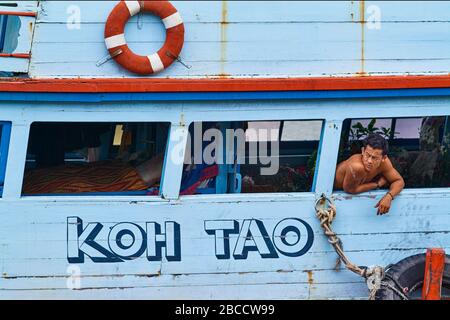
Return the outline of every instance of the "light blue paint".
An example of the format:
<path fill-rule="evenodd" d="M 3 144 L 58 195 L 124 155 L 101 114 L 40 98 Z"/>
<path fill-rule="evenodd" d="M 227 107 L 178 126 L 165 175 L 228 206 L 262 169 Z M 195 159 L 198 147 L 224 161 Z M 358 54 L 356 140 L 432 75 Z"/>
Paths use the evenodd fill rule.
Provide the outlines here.
<path fill-rule="evenodd" d="M 8 23 L 8 28 L 6 29 L 7 35 L 6 35 L 4 51 L 6 53 L 30 53 L 33 35 L 35 17 L 12 17 L 15 19 L 8 19 L 8 21 L 12 21 L 15 23 Z M 29 59 L 18 58 L 0 57 L 0 71 L 6 72 L 27 73 L 30 61 Z M 19 24 L 17 26 L 16 19 Z"/>
<path fill-rule="evenodd" d="M 382 12 L 381 19 L 384 22 L 392 22 L 396 21 L 415 22 L 438 21 L 450 21 L 450 4 L 445 1 L 429 1 L 425 2 L 419 1 L 404 2 L 400 1 L 365 1 L 366 13 L 369 12 L 368 8 L 373 5 L 378 6 Z"/>
<path fill-rule="evenodd" d="M 320 162 L 321 154 L 322 156 L 322 150 L 323 144 L 324 138 L 323 140 L 325 129 L 325 125 L 326 124 L 322 123 L 322 129 L 321 129 L 319 145 L 317 152 L 316 163 L 317 164 Z M 311 190 L 312 193 L 315 189 L 316 191 L 316 183 L 319 166 L 317 165 L 315 167 L 313 180 Z"/>
<path fill-rule="evenodd" d="M 0 70 L 2 70 L 2 72 L 13 72 L 24 73 L 28 72 L 29 63 L 29 59 L 23 59 L 7 57 L 0 57 Z"/>
<path fill-rule="evenodd" d="M 177 125 L 172 123 L 166 149 L 166 155 L 163 167 L 163 175 L 161 179 L 161 194 L 164 199 L 178 199 L 179 191 L 182 177 L 184 157 L 188 135 L 188 127 L 183 122 L 183 116 L 180 114 L 180 121 Z"/>
<path fill-rule="evenodd" d="M 325 122 L 320 145 L 316 167 L 314 184 L 315 182 L 315 189 L 316 194 L 320 195 L 324 194 L 328 196 L 332 193 L 334 181 L 324 177 L 334 177 L 335 171 L 335 166 L 330 165 L 330 163 L 336 163 L 338 154 L 339 144 L 335 141 L 340 141 L 342 126 L 342 121 L 330 120 Z M 324 181 L 328 181 L 325 184 Z"/>
<path fill-rule="evenodd" d="M 243 21 L 250 22 L 258 22 L 267 20 L 273 22 L 296 22 L 304 20 L 309 21 L 338 21 L 340 22 L 351 21 L 350 11 L 352 6 L 350 1 L 320 1 L 311 8 L 311 3 L 299 1 L 298 2 L 286 1 L 260 1 L 256 3 L 248 1 L 227 1 L 228 13 L 228 21 L 234 23 Z M 115 1 L 91 1 L 91 4 L 87 4 L 83 1 L 72 1 L 68 4 L 63 2 L 53 4 L 48 2 L 40 3 L 46 14 L 39 17 L 40 21 L 48 23 L 66 23 L 66 11 L 69 5 L 74 5 L 80 7 L 84 16 L 83 23 L 104 22 L 117 2 Z M 203 1 L 201 5 L 196 5 L 183 1 L 171 1 L 181 14 L 183 21 L 187 22 L 210 23 L 220 21 L 222 17 L 222 8 L 223 4 L 219 1 Z M 145 16 L 144 21 L 155 19 L 150 16 Z M 354 4 L 353 9 L 358 10 L 358 6 Z M 89 10 L 96 7 L 96 11 Z M 247 14 L 252 11 L 252 15 Z M 298 15 L 302 12 L 302 16 Z"/>
<path fill-rule="evenodd" d="M 364 1 L 365 24 L 362 28 L 360 14 L 362 1 L 335 1 L 315 2 L 293 1 L 260 1 L 256 2 L 238 1 L 204 1 L 200 7 L 184 1 L 173 1 L 184 20 L 186 30 L 185 43 L 180 57 L 193 68 L 188 69 L 178 63 L 152 77 L 194 78 L 215 76 L 225 74 L 231 77 L 270 77 L 347 76 L 364 72 L 371 75 L 434 74 L 449 74 L 449 24 L 448 3 L 439 1 L 417 2 Z M 71 1 L 70 4 L 65 2 L 41 2 L 33 44 L 33 55 L 29 73 L 33 77 L 137 77 L 111 61 L 97 68 L 95 63 L 107 54 L 103 38 L 105 22 L 116 1 Z M 141 54 L 149 54 L 159 49 L 165 38 L 162 23 L 153 15 L 144 15 L 142 31 L 137 28 L 137 17 L 132 18 L 126 28 L 126 37 L 132 49 Z M 81 17 L 79 28 L 68 27 L 66 21 L 73 18 L 73 8 L 80 9 Z M 379 27 L 374 28 L 374 5 L 381 13 Z"/>
<path fill-rule="evenodd" d="M 333 271 L 336 256 L 322 232 L 313 208 L 314 201 L 322 192 L 331 193 L 341 125 L 345 118 L 437 116 L 450 114 L 450 96 L 423 97 L 323 99 L 220 100 L 213 103 L 209 101 L 154 101 L 93 103 L 79 102 L 1 102 L 0 107 L 4 120 L 12 120 L 11 142 L 6 175 L 4 197 L 0 201 L 0 215 L 4 222 L 0 226 L 0 298 L 117 298 L 134 299 L 146 297 L 161 299 L 173 297 L 232 299 L 277 298 L 306 299 L 329 298 L 366 298 L 367 291 L 361 279 L 346 270 Z M 171 136 L 180 128 L 187 135 L 187 125 L 195 121 L 223 121 L 324 119 L 323 140 L 318 165 L 315 190 L 311 192 L 283 194 L 239 194 L 178 196 L 182 165 L 167 162 L 164 170 L 163 197 L 90 195 L 76 196 L 20 197 L 29 126 L 34 121 L 143 121 L 141 120 L 172 123 Z M 395 199 L 391 214 L 379 217 L 373 207 L 385 192 L 377 191 L 350 197 L 342 192 L 333 194 L 339 213 L 332 226 L 342 238 L 348 257 L 358 265 L 389 264 L 416 253 L 424 252 L 427 247 L 438 246 L 450 250 L 448 235 L 450 228 L 450 188 L 433 189 L 406 189 Z M 131 222 L 141 225 L 153 221 L 163 226 L 165 221 L 176 221 L 181 227 L 181 261 L 148 261 L 144 256 L 126 262 L 96 264 L 86 257 L 84 264 L 68 264 L 66 257 L 66 219 L 70 216 L 80 217 L 84 223 L 101 222 L 106 228 L 121 222 Z M 263 259 L 257 252 L 249 252 L 247 259 L 237 260 L 233 258 L 222 260 L 216 258 L 214 237 L 205 232 L 204 220 L 233 220 L 242 227 L 245 219 L 259 219 L 271 238 L 276 225 L 285 218 L 298 218 L 307 222 L 314 230 L 314 242 L 308 253 L 299 257 L 283 257 Z M 78 267 L 81 273 L 81 291 L 66 289 L 70 267 Z M 233 250 L 239 235 L 233 233 L 228 240 Z M 169 155 L 180 139 L 169 139 Z M 309 285 L 306 270 L 312 271 L 314 282 Z M 96 240 L 104 246 L 106 239 L 102 237 Z"/>
<path fill-rule="evenodd" d="M 1 120 L 12 122 L 3 196 L 0 200 L 0 298 L 135 299 L 275 299 L 366 298 L 368 293 L 364 281 L 347 270 L 333 271 L 336 255 L 323 234 L 313 208 L 315 200 L 323 193 L 333 195 L 339 212 L 332 226 L 342 239 L 349 258 L 359 265 L 386 265 L 435 246 L 450 250 L 450 188 L 406 189 L 394 200 L 391 214 L 377 217 L 374 206 L 385 191 L 375 191 L 355 196 L 332 191 L 342 123 L 346 118 L 409 117 L 450 115 L 450 88 L 437 89 L 266 92 L 180 93 L 88 93 L 84 94 L 22 93 L 0 93 Z M 209 194 L 179 197 L 183 165 L 165 160 L 160 197 L 133 195 L 21 196 L 22 184 L 30 124 L 35 121 L 169 122 L 171 126 L 166 152 L 170 155 L 186 143 L 188 125 L 196 121 L 302 120 L 321 119 L 324 123 L 313 190 L 309 192 L 273 194 Z M 227 39 L 223 39 L 222 1 L 208 1 L 199 6 L 183 1 L 173 1 L 184 19 L 187 32 L 182 58 L 193 67 L 190 71 L 177 63 L 156 77 L 201 78 L 225 72 L 235 77 L 263 77 L 353 75 L 362 69 L 370 74 L 448 74 L 448 47 L 450 12 L 448 2 L 365 2 L 366 9 L 375 4 L 382 10 L 381 30 L 364 29 L 364 66 L 361 61 L 362 31 L 359 21 L 360 1 L 305 2 L 276 1 L 247 2 L 227 1 Z M 111 61 L 98 69 L 94 63 L 106 54 L 103 39 L 104 22 L 116 1 L 41 1 L 39 9 L 30 68 L 31 77 L 133 77 Z M 84 264 L 68 264 L 67 247 L 75 243 L 67 240 L 67 220 L 69 216 L 80 217 L 84 224 L 99 222 L 106 229 L 122 222 L 130 222 L 142 226 L 149 222 L 156 222 L 163 228 L 168 220 L 179 223 L 181 230 L 181 261 L 149 261 L 144 254 L 128 262 L 95 264 L 86 256 Z M 246 259 L 235 259 L 233 255 L 239 236 L 237 232 L 229 235 L 230 259 L 217 259 L 215 238 L 204 230 L 205 220 L 233 221 L 242 228 L 246 220 L 257 219 L 267 231 L 268 238 L 257 235 L 257 241 L 269 240 L 274 243 L 273 230 L 285 218 L 300 218 L 312 227 L 314 240 L 311 250 L 299 257 L 288 257 L 277 252 L 278 258 L 262 258 L 258 252 L 250 251 Z M 133 19 L 127 27 L 127 36 L 133 48 L 147 52 L 159 47 L 164 36 L 158 19 L 145 14 L 143 31 L 139 32 Z M 68 30 L 66 23 L 73 5 L 81 9 L 81 29 Z M 80 267 L 80 290 L 70 290 L 67 286 L 72 267 Z M 108 234 L 102 234 L 96 241 L 108 249 Z M 5 60 L 17 70 L 17 60 Z M 310 285 L 307 271 L 311 271 L 314 281 Z M 21 10 L 34 10 L 21 2 Z M 181 139 L 175 139 L 174 133 L 181 133 Z"/>
<path fill-rule="evenodd" d="M 3 199 L 10 199 L 19 198 L 22 190 L 22 182 L 24 174 L 26 154 L 26 148 L 23 147 L 28 145 L 29 130 L 29 126 L 25 125 L 22 123 L 12 122 L 11 137 L 7 161 L 5 180 L 3 191 Z M 15 141 L 21 141 L 18 145 Z M 23 143 L 25 145 L 19 145 Z"/>

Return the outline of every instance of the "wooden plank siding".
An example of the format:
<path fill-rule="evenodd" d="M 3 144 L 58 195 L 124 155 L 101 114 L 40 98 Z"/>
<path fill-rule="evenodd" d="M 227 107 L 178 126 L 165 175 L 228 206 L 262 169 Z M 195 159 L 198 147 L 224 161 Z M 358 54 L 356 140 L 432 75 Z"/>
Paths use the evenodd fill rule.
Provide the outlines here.
<path fill-rule="evenodd" d="M 200 5 L 187 1 L 173 1 L 184 20 L 186 29 L 185 45 L 181 54 L 182 60 L 193 68 L 188 69 L 179 63 L 174 63 L 171 67 L 152 77 L 163 78 L 244 77 L 289 77 L 430 74 L 449 74 L 450 56 L 450 3 L 437 1 L 418 2 L 390 1 L 322 1 L 317 2 L 275 1 L 202 1 Z M 95 63 L 107 54 L 103 38 L 104 24 L 116 1 L 41 1 L 34 39 L 30 76 L 35 78 L 72 77 L 99 78 L 136 77 L 111 61 L 98 68 Z M 131 48 L 140 54 L 149 54 L 160 49 L 165 37 L 162 23 L 154 16 L 144 15 L 142 31 L 137 28 L 137 17 L 132 18 L 126 27 L 126 37 Z M 73 12 L 76 7 L 80 14 L 80 29 L 67 28 L 67 22 Z M 381 14 L 380 29 L 373 28 L 373 5 L 378 7 Z"/>
<path fill-rule="evenodd" d="M 322 192 L 331 193 L 337 149 L 343 120 L 347 118 L 440 116 L 449 114 L 450 97 L 424 97 L 419 98 L 283 101 L 221 101 L 212 106 L 207 102 L 150 102 L 132 103 L 114 102 L 98 104 L 39 102 L 22 103 L 1 102 L 0 110 L 14 124 L 3 197 L 0 202 L 0 299 L 29 298 L 54 299 L 252 299 L 365 299 L 368 292 L 363 280 L 341 266 L 339 271 L 334 270 L 336 255 L 323 234 L 313 208 L 315 200 Z M 165 121 L 177 126 L 201 120 L 216 121 L 325 119 L 324 136 L 329 146 L 320 152 L 319 171 L 314 192 L 282 194 L 242 194 L 187 196 L 178 197 L 181 165 L 164 174 L 171 182 L 167 188 L 173 199 L 169 200 L 156 197 L 108 197 L 104 196 L 20 197 L 27 136 L 30 122 L 37 121 L 152 121 Z M 429 247 L 440 247 L 450 251 L 450 188 L 407 189 L 395 199 L 389 215 L 377 216 L 374 205 L 385 193 L 381 190 L 353 196 L 334 192 L 338 215 L 332 226 L 342 239 L 349 258 L 358 265 L 388 265 L 411 255 L 424 252 Z M 144 226 L 146 222 L 157 222 L 163 227 L 165 221 L 174 221 L 180 224 L 181 246 L 181 261 L 148 261 L 144 255 L 119 263 L 96 263 L 86 256 L 84 263 L 69 263 L 67 257 L 68 249 L 67 220 L 70 216 L 81 217 L 84 228 L 88 223 L 101 222 L 104 228 L 95 241 L 107 248 L 108 229 L 119 222 L 131 222 Z M 262 258 L 257 251 L 249 251 L 247 259 L 218 259 L 215 254 L 215 237 L 205 232 L 205 220 L 235 220 L 242 224 L 244 219 L 259 219 L 268 231 L 266 240 L 274 241 L 273 230 L 277 223 L 286 218 L 302 219 L 312 227 L 314 241 L 307 253 L 298 257 L 290 257 L 279 254 L 278 258 Z M 229 234 L 231 253 L 237 241 L 237 234 Z M 80 273 L 74 279 L 80 282 L 71 290 L 73 271 Z"/>
<path fill-rule="evenodd" d="M 186 29 L 185 45 L 180 58 L 193 68 L 187 69 L 178 62 L 155 76 L 137 77 L 111 61 L 98 68 L 96 62 L 107 55 L 103 37 L 104 23 L 117 1 L 40 1 L 32 45 L 29 72 L 30 79 L 0 79 L 0 121 L 11 121 L 12 127 L 4 187 L 0 200 L 0 299 L 366 299 L 369 292 L 363 280 L 341 266 L 335 271 L 336 255 L 323 233 L 314 211 L 314 202 L 323 193 L 332 196 L 337 206 L 337 217 L 333 224 L 351 261 L 358 265 L 387 265 L 432 247 L 441 247 L 450 253 L 450 188 L 407 188 L 395 199 L 389 215 L 377 216 L 374 206 L 386 191 L 376 190 L 355 196 L 333 191 L 334 174 L 343 121 L 348 118 L 372 118 L 450 116 L 450 2 L 386 1 L 172 1 L 183 17 Z M 183 164 L 166 165 L 163 173 L 162 196 L 47 196 L 21 197 L 30 124 L 37 121 L 62 122 L 166 122 L 171 124 L 171 135 L 197 121 L 266 121 L 311 119 L 324 121 L 314 189 L 310 192 L 277 194 L 236 194 L 179 196 Z M 163 247 L 161 261 L 148 261 L 146 253 L 121 262 L 97 263 L 86 255 L 83 264 L 68 261 L 68 246 L 78 246 L 78 241 L 68 238 L 68 217 L 80 217 L 84 225 L 99 222 L 104 226 L 95 241 L 109 250 L 109 229 L 118 223 L 129 222 L 145 228 L 146 222 L 157 222 L 164 230 L 166 221 L 174 221 L 180 225 L 181 256 L 179 261 L 168 261 Z M 267 230 L 267 234 L 257 235 L 256 240 L 276 241 L 281 238 L 272 232 L 280 221 L 293 218 L 305 221 L 312 229 L 312 245 L 303 256 L 291 257 L 278 252 L 278 257 L 262 257 L 258 251 L 249 251 L 246 260 L 232 256 L 239 235 L 235 233 L 217 239 L 229 242 L 231 254 L 228 259 L 216 257 L 215 236 L 205 232 L 205 221 L 234 220 L 241 226 L 245 220 L 258 219 Z M 151 54 L 164 42 L 164 29 L 160 20 L 150 15 L 143 15 L 143 30 L 138 29 L 136 16 L 127 24 L 126 37 L 132 49 L 141 54 Z M 373 11 L 379 8 L 381 13 L 380 30 L 371 25 Z M 79 9 L 80 27 L 68 26 Z M 167 150 L 174 151 L 177 140 L 170 135 Z M 30 12 L 37 1 L 23 2 Z M 338 98 L 326 94 L 339 91 Z M 307 242 L 305 232 L 298 241 Z"/>

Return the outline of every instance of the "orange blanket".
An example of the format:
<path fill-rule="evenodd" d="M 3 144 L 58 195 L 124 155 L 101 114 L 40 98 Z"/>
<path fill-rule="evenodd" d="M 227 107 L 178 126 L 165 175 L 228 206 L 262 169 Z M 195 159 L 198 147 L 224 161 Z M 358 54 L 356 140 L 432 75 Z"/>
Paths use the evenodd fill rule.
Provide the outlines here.
<path fill-rule="evenodd" d="M 120 161 L 102 161 L 83 165 L 74 165 L 72 164 L 49 168 L 36 169 L 25 172 L 23 190 L 23 194 L 50 194 L 54 193 L 63 194 L 93 192 L 114 192 L 144 190 L 149 188 L 142 180 L 135 169 L 127 164 Z"/>

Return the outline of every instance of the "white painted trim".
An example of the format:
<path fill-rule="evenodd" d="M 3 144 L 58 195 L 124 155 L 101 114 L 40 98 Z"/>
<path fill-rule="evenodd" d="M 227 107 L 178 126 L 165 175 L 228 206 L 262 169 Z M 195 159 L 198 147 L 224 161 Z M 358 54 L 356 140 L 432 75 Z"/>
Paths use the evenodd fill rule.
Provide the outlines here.
<path fill-rule="evenodd" d="M 172 123 L 170 128 L 169 137 L 167 145 L 161 181 L 161 194 L 164 199 L 174 200 L 178 199 L 180 191 L 183 171 L 187 140 L 188 138 L 188 125 L 184 123 L 180 125 L 183 120 L 182 119 L 177 123 Z"/>
<path fill-rule="evenodd" d="M 158 53 L 154 53 L 156 54 L 149 55 L 148 58 L 150 62 L 150 64 L 154 72 L 155 73 L 159 72 L 165 69 L 162 61 Z"/>
<path fill-rule="evenodd" d="M 163 22 L 166 29 L 168 29 L 179 25 L 183 23 L 181 16 L 178 11 L 175 13 L 163 19 L 162 22 Z"/>
<path fill-rule="evenodd" d="M 215 203 L 231 203 L 264 202 L 288 202 L 309 201 L 313 202 L 317 199 L 315 193 L 311 192 L 284 192 L 282 193 L 263 193 L 219 194 L 208 194 L 188 195 L 184 195 L 180 196 L 180 202 Z"/>
<path fill-rule="evenodd" d="M 118 35 L 112 36 L 108 38 L 105 39 L 105 41 L 107 49 L 110 49 L 118 47 L 126 44 L 126 40 L 124 34 L 120 34 Z"/>
<path fill-rule="evenodd" d="M 318 196 L 324 193 L 329 196 L 333 193 L 333 189 L 336 167 L 339 150 L 342 128 L 342 120 L 325 120 L 324 127 L 320 142 L 320 151 L 318 154 L 315 181 L 316 183 L 315 188 L 315 192 Z"/>
<path fill-rule="evenodd" d="M 134 196 L 126 195 L 62 195 L 42 195 L 36 195 L 34 196 L 22 196 L 19 200 L 26 203 L 30 202 L 37 203 L 56 203 L 54 202 L 63 203 L 92 203 L 92 202 L 105 204 L 106 205 L 112 203 L 129 203 L 132 201 L 136 202 L 149 203 L 166 203 L 170 200 L 163 199 L 159 196 L 147 195 Z"/>
<path fill-rule="evenodd" d="M 141 9 L 139 2 L 140 1 L 125 1 L 125 3 L 129 11 L 131 17 L 139 13 Z"/>
<path fill-rule="evenodd" d="M 29 138 L 30 124 L 25 122 L 12 122 L 10 141 L 4 185 L 4 188 L 2 198 L 6 200 L 15 200 L 21 198 L 22 187 L 24 175 L 26 159 L 28 140 Z"/>

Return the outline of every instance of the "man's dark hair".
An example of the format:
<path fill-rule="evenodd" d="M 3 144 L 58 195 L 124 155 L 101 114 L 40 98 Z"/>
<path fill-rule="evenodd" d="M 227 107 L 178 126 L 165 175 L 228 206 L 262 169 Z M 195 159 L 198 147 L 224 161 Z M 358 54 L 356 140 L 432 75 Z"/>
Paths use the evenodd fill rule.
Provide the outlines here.
<path fill-rule="evenodd" d="M 368 145 L 374 149 L 381 149 L 382 151 L 383 156 L 388 154 L 388 144 L 386 140 L 379 134 L 369 134 L 363 141 L 363 145 L 365 149 Z"/>

